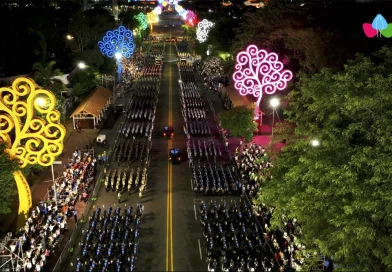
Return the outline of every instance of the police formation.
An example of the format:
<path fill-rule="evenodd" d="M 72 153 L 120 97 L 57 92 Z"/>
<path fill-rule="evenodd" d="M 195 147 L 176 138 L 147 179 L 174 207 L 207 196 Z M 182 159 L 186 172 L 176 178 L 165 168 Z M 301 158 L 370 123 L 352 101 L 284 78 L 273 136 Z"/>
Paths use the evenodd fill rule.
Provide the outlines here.
<path fill-rule="evenodd" d="M 268 251 L 263 235 L 262 231 L 252 215 L 250 207 L 243 201 L 238 204 L 234 201 L 229 206 L 225 201 L 218 203 L 212 200 L 209 206 L 203 201 L 200 207 L 200 220 L 205 241 L 207 261 L 209 271 L 272 271 L 273 261 L 271 264 L 272 253 Z"/>
<path fill-rule="evenodd" d="M 180 98 L 182 105 L 182 113 L 186 126 L 188 132 L 191 135 L 207 136 L 211 135 L 211 129 L 207 121 L 207 114 L 205 106 L 199 92 L 198 93 L 197 89 L 195 82 L 180 82 Z M 184 67 L 180 64 L 180 71 Z"/>
<path fill-rule="evenodd" d="M 152 81 L 154 82 L 148 82 L 151 84 L 138 84 L 133 91 L 132 95 L 132 99 L 127 108 L 126 115 L 126 121 L 123 126 L 120 132 L 121 137 L 126 138 L 133 136 L 141 136 L 148 137 L 151 135 L 153 128 L 153 123 L 155 119 L 155 115 L 156 105 L 158 101 L 159 87 L 159 82 Z"/>
<path fill-rule="evenodd" d="M 81 252 L 76 263 L 76 271 L 84 272 L 103 271 L 101 272 L 118 271 L 134 271 L 136 266 L 139 240 L 139 229 L 142 221 L 143 211 L 143 206 L 138 203 L 135 212 L 131 206 L 126 208 L 122 212 L 120 207 L 114 208 L 102 209 L 99 207 L 95 210 L 89 220 L 89 227 L 85 235 L 83 240 L 80 244 Z"/>
<path fill-rule="evenodd" d="M 241 183 L 237 180 L 235 175 L 232 171 L 232 167 L 225 165 L 218 165 L 214 163 L 207 162 L 203 163 L 199 161 L 200 162 L 192 164 L 193 178 L 193 187 L 194 191 L 198 192 L 205 195 L 239 195 L 241 192 Z"/>

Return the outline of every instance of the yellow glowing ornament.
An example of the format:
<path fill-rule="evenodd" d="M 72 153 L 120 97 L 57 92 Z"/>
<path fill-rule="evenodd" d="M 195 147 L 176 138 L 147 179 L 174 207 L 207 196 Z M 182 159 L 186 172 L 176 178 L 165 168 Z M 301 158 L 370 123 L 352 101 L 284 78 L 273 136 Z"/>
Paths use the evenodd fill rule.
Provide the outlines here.
<path fill-rule="evenodd" d="M 29 164 L 39 164 L 43 166 L 50 166 L 58 155 L 60 155 L 64 149 L 63 142 L 66 132 L 65 128 L 60 123 L 60 113 L 54 109 L 56 102 L 56 98 L 50 91 L 42 89 L 32 79 L 22 77 L 15 79 L 11 87 L 4 87 L 0 88 L 0 142 L 5 142 L 7 145 L 7 151 L 12 159 L 17 159 L 22 169 Z M 32 204 L 31 191 L 27 182 L 21 171 L 16 171 L 14 175 L 17 186 L 19 197 L 19 215 L 26 215 Z M 45 119 L 35 115 L 37 113 L 44 115 Z M 18 228 L 23 223 L 18 220 Z"/>
<path fill-rule="evenodd" d="M 162 4 L 162 6 L 166 7 L 168 4 L 166 1 L 163 1 Z"/>
<path fill-rule="evenodd" d="M 149 12 L 148 14 L 147 12 L 147 22 L 150 24 L 157 23 L 159 20 L 159 18 L 157 14 L 153 12 Z"/>

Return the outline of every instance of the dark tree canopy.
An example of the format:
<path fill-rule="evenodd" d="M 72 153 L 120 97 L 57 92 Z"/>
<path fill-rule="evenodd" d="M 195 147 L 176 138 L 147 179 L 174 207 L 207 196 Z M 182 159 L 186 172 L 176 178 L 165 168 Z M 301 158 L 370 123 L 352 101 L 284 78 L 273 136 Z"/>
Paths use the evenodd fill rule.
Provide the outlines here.
<path fill-rule="evenodd" d="M 392 223 L 391 208 L 392 185 L 391 180 L 392 158 L 392 77 L 390 73 L 392 66 L 392 54 L 389 48 L 384 48 L 376 54 L 373 59 L 360 55 L 353 61 L 348 62 L 340 72 L 324 70 L 312 76 L 303 74 L 295 89 L 289 95 L 289 107 L 286 112 L 289 124 L 285 129 L 289 127 L 293 128 L 290 134 L 280 135 L 284 138 L 290 138 L 287 145 L 277 157 L 272 172 L 273 179 L 262 189 L 259 201 L 275 207 L 272 223 L 275 227 L 282 225 L 282 216 L 296 218 L 302 225 L 304 244 L 311 245 L 316 244 L 322 253 L 334 258 L 344 271 L 385 271 L 392 268 L 392 246 L 390 242 Z M 313 139 L 320 140 L 320 146 L 315 147 L 310 144 Z"/>
<path fill-rule="evenodd" d="M 253 121 L 254 113 L 254 108 L 245 106 L 240 106 L 230 109 L 232 110 L 222 112 L 218 116 L 219 121 L 221 122 L 221 126 L 225 129 L 229 131 L 231 136 L 238 137 L 245 137 L 247 142 L 251 140 L 253 136 L 253 132 L 256 130 L 256 125 Z"/>

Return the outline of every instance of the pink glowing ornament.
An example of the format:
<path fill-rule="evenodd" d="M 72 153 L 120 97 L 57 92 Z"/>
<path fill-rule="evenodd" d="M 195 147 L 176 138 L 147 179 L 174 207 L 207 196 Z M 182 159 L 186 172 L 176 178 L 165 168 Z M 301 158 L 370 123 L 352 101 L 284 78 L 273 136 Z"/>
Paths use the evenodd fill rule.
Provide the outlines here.
<path fill-rule="evenodd" d="M 188 10 L 186 14 L 186 18 L 185 20 L 187 25 L 192 26 L 194 26 L 197 22 L 197 16 L 192 10 Z"/>
<path fill-rule="evenodd" d="M 245 96 L 245 95 L 250 94 L 257 98 L 258 98 L 255 112 L 258 112 L 263 93 L 269 94 L 273 94 L 278 90 L 282 90 L 287 87 L 287 83 L 291 80 L 293 76 L 291 71 L 283 69 L 283 63 L 278 60 L 278 55 L 275 53 L 269 53 L 262 49 L 260 51 L 256 45 L 249 45 L 246 50 L 238 53 L 236 57 L 235 71 L 233 74 L 234 85 L 241 95 Z"/>

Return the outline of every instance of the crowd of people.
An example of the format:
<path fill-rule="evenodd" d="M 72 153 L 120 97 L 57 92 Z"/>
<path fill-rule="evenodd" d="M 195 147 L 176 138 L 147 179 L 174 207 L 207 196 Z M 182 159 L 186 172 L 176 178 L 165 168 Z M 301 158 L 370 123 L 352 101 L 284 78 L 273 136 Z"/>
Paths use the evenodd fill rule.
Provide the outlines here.
<path fill-rule="evenodd" d="M 137 256 L 139 241 L 139 233 L 144 209 L 141 204 L 137 204 L 135 212 L 132 206 L 126 207 L 122 213 L 120 206 L 114 209 L 110 206 L 106 209 L 98 207 L 93 213 L 89 220 L 89 225 L 83 240 L 79 243 L 80 249 L 79 257 L 76 262 L 76 272 L 105 271 L 134 271 L 136 266 Z"/>
<path fill-rule="evenodd" d="M 274 208 L 253 204 L 253 210 L 256 216 L 262 224 L 263 231 L 266 240 L 274 255 L 274 261 L 281 271 L 292 270 L 301 270 L 301 265 L 303 265 L 305 258 L 309 256 L 305 246 L 300 243 L 297 238 L 301 236 L 301 228 L 296 219 L 290 219 L 284 222 L 284 229 L 272 229 L 270 222 Z M 272 179 L 271 172 L 273 165 L 264 147 L 255 143 L 245 144 L 242 148 L 242 141 L 236 149 L 234 159 L 237 166 L 238 174 L 243 182 L 243 192 L 255 200 L 262 192 L 262 188 L 265 183 Z"/>
<path fill-rule="evenodd" d="M 77 213 L 75 206 L 79 196 L 87 198 L 86 192 L 88 192 L 89 185 L 93 183 L 95 172 L 95 166 L 96 160 L 88 153 L 83 154 L 78 148 L 74 153 L 62 175 L 55 181 L 56 185 L 49 189 L 48 199 L 39 203 L 36 207 L 30 210 L 25 225 L 16 234 L 17 239 L 20 239 L 24 254 L 23 268 L 27 271 L 42 271 L 47 263 L 47 258 L 51 257 L 61 243 L 64 232 L 67 230 L 67 223 L 68 217 L 74 217 L 77 221 Z"/>

